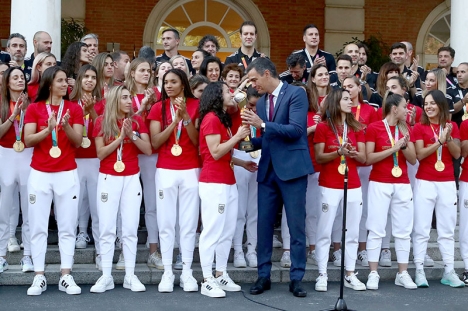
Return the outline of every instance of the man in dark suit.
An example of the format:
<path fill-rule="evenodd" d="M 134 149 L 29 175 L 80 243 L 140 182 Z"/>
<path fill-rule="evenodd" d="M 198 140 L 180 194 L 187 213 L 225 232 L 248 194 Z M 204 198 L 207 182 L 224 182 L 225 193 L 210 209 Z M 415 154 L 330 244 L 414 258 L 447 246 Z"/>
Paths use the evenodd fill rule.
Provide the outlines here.
<path fill-rule="evenodd" d="M 306 94 L 303 89 L 280 81 L 274 64 L 268 58 L 257 58 L 247 68 L 248 77 L 253 86 L 259 93 L 265 95 L 257 101 L 257 111 L 258 115 L 250 111 L 245 111 L 242 117 L 246 123 L 262 129 L 261 137 L 252 139 L 255 149 L 262 149 L 262 155 L 258 168 L 258 279 L 250 290 L 251 295 L 260 294 L 271 287 L 270 275 L 271 269 L 272 242 L 275 219 L 278 210 L 284 205 L 291 237 L 291 258 L 290 281 L 289 290 L 297 297 L 304 297 L 308 294 L 302 288 L 301 281 L 304 275 L 306 262 L 305 235 L 305 206 L 307 182 L 307 175 L 314 172 L 309 153 L 307 138 L 307 119 L 308 102 Z"/>

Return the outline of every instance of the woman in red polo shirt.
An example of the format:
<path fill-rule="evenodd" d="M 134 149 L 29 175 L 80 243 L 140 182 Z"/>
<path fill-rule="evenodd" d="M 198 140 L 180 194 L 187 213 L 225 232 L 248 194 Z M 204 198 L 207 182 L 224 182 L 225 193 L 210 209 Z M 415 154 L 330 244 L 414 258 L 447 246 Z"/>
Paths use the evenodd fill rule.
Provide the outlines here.
<path fill-rule="evenodd" d="M 68 87 L 66 73 L 59 67 L 50 67 L 44 71 L 41 81 L 36 103 L 29 105 L 25 118 L 24 137 L 26 146 L 34 148 L 31 164 L 31 170 L 28 181 L 29 216 L 31 237 L 31 251 L 36 275 L 32 285 L 27 291 L 28 295 L 39 295 L 47 289 L 47 283 L 44 275 L 47 244 L 48 223 L 51 203 L 53 199 L 58 230 L 61 265 L 61 277 L 59 283 L 59 290 L 64 291 L 68 294 L 81 294 L 81 289 L 76 284 L 70 274 L 73 263 L 80 187 L 75 158 L 75 150 L 82 144 L 83 122 L 83 111 L 78 105 L 66 100 Z"/>
<path fill-rule="evenodd" d="M 30 233 L 28 215 L 28 201 L 27 182 L 30 171 L 30 164 L 33 148 L 25 148 L 22 132 L 23 132 L 24 116 L 26 112 L 28 101 L 26 91 L 26 82 L 24 74 L 20 67 L 11 67 L 4 72 L 2 78 L 2 85 L 0 103 L 0 182 L 1 189 L 0 202 L 0 273 L 8 269 L 8 263 L 6 262 L 7 246 L 9 244 L 10 232 L 10 220 L 13 213 L 18 215 L 19 211 L 15 212 L 12 207 L 15 202 L 15 195 L 18 199 L 18 189 L 21 197 L 21 209 L 23 214 L 22 237 L 24 248 L 24 256 L 20 262 L 23 272 L 34 271 L 31 255 Z M 19 217 L 15 216 L 14 231 L 17 227 Z M 13 236 L 16 242 L 16 237 Z"/>
<path fill-rule="evenodd" d="M 42 52 L 37 55 L 34 59 L 32 68 L 31 79 L 28 83 L 28 89 L 27 87 L 28 92 L 27 92 L 31 102 L 35 102 L 42 74 L 47 68 L 51 67 L 56 66 L 56 59 L 54 55 L 50 53 Z"/>
<path fill-rule="evenodd" d="M 347 214 L 346 252 L 345 256 L 346 278 L 345 286 L 357 290 L 366 290 L 365 285 L 354 275 L 359 233 L 359 222 L 361 218 L 362 204 L 361 184 L 359 178 L 357 168 L 358 163 L 365 163 L 365 147 L 362 126 L 354 117 L 352 113 L 352 102 L 349 91 L 342 89 L 334 89 L 328 94 L 321 107 L 323 122 L 317 125 L 314 138 L 316 162 L 322 166 L 318 181 L 321 195 L 321 210 L 318 215 L 316 242 L 316 257 L 319 269 L 319 275 L 315 287 L 315 291 L 327 291 L 327 265 L 333 224 L 338 211 L 342 210 L 343 200 L 343 191 L 345 168 L 347 167 L 348 171 Z"/>
<path fill-rule="evenodd" d="M 101 91 L 97 88 L 98 78 L 97 79 L 98 72 L 94 66 L 87 64 L 80 67 L 74 88 L 70 96 L 70 100 L 80 106 L 83 110 L 84 117 L 83 138 L 81 146 L 76 151 L 76 159 L 78 174 L 80 181 L 80 193 L 78 223 L 79 232 L 76 239 L 75 246 L 78 249 L 86 248 L 89 241 L 87 231 L 90 213 L 92 218 L 92 228 L 96 251 L 96 264 L 98 268 L 100 267 L 99 228 L 99 223 L 97 215 L 97 186 L 99 167 L 99 159 L 97 158 L 96 149 L 93 137 L 94 122 L 98 116 L 95 107 L 95 102 L 101 98 Z"/>
<path fill-rule="evenodd" d="M 352 102 L 352 112 L 358 122 L 361 123 L 365 133 L 367 126 L 374 122 L 382 120 L 382 116 L 379 116 L 374 108 L 368 104 L 364 103 L 361 91 L 360 79 L 355 76 L 350 76 L 343 81 L 343 88 L 349 91 Z M 363 266 L 369 266 L 367 256 L 366 246 L 367 234 L 366 224 L 368 207 L 367 200 L 363 199 L 363 203 L 362 216 L 359 229 L 359 243 L 357 263 Z M 369 165 L 358 165 L 358 171 L 361 184 L 362 194 L 363 198 L 367 198 L 369 179 L 370 172 L 372 167 Z"/>
<path fill-rule="evenodd" d="M 142 190 L 139 178 L 138 154 L 141 152 L 148 155 L 152 152 L 147 128 L 142 118 L 133 114 L 132 101 L 129 90 L 124 86 L 117 86 L 110 89 L 107 95 L 105 114 L 96 119 L 94 133 L 97 153 L 100 163 L 97 191 L 98 198 L 97 203 L 99 222 L 99 241 L 101 249 L 102 267 L 103 274 L 97 281 L 90 291 L 96 293 L 101 293 L 114 288 L 114 284 L 111 273 L 116 235 L 116 226 L 117 214 L 120 213 L 122 218 L 122 247 L 125 260 L 125 275 L 123 287 L 135 292 L 146 291 L 145 287 L 134 273 L 138 238 L 138 227 L 140 215 L 140 208 L 142 197 Z"/>
<path fill-rule="evenodd" d="M 156 188 L 155 181 L 156 165 L 158 157 L 157 149 L 153 149 L 152 155 L 139 154 L 139 162 L 143 187 L 143 192 L 145 207 L 145 222 L 148 233 L 147 244 L 149 244 L 149 255 L 147 261 L 147 266 L 159 269 L 163 269 L 162 259 L 158 249 L 158 230 L 156 202 L 156 194 L 154 190 Z M 151 64 L 145 58 L 136 58 L 130 63 L 130 67 L 126 78 L 125 83 L 132 96 L 133 111 L 142 117 L 148 129 L 150 126 L 150 121 L 147 117 L 150 110 L 159 95 L 157 89 L 153 87 Z M 117 269 L 122 269 L 122 266 L 124 258 L 120 257 Z"/>
<path fill-rule="evenodd" d="M 104 97 L 109 88 L 114 85 L 114 61 L 110 53 L 103 52 L 95 56 L 91 64 L 95 67 L 98 73 L 97 79 L 98 81 L 97 88 L 100 93 L 102 97 Z"/>
<path fill-rule="evenodd" d="M 240 291 L 241 287 L 233 282 L 226 270 L 232 239 L 235 232 L 238 212 L 238 194 L 233 166 L 236 161 L 242 162 L 232 157 L 233 148 L 250 133 L 250 126 L 242 126 L 233 137 L 231 130 L 232 120 L 226 110 L 237 105 L 233 100 L 234 94 L 229 91 L 229 87 L 225 83 L 219 82 L 209 83 L 205 89 L 201 98 L 200 113 L 200 148 L 203 164 L 200 176 L 199 193 L 201 201 L 201 211 L 203 227 L 199 243 L 200 259 L 204 280 L 201 285 L 201 294 L 211 297 L 225 297 L 225 291 Z M 212 273 L 212 264 L 216 252 L 216 279 Z"/>
<path fill-rule="evenodd" d="M 438 235 L 438 243 L 444 264 L 445 273 L 440 283 L 454 287 L 464 287 L 464 283 L 459 279 L 454 270 L 454 233 L 456 225 L 457 211 L 457 195 L 452 158 L 460 158 L 460 136 L 458 128 L 455 122 L 451 122 L 448 103 L 444 93 L 438 90 L 431 90 L 424 96 L 424 111 L 420 123 L 415 125 L 413 132 L 415 142 L 416 154 L 420 164 L 416 176 L 416 180 L 414 188 L 414 208 L 413 251 L 416 270 L 415 284 L 419 287 L 429 287 L 424 271 L 424 262 L 431 225 L 433 212 L 435 209 Z"/>
<path fill-rule="evenodd" d="M 383 103 L 384 119 L 373 123 L 368 126 L 366 133 L 366 148 L 367 158 L 366 163 L 373 166 L 369 178 L 368 202 L 371 207 L 368 211 L 368 216 L 366 226 L 369 231 L 367 242 L 367 251 L 369 260 L 370 272 L 367 283 L 367 289 L 377 290 L 379 283 L 379 276 L 377 270 L 381 250 L 382 240 L 386 235 L 387 216 L 390 212 L 392 220 L 392 232 L 395 238 L 395 246 L 399 270 L 396 276 L 395 284 L 410 289 L 417 288 L 407 271 L 410 249 L 410 237 L 413 225 L 413 195 L 407 172 L 407 161 L 411 164 L 416 164 L 416 156 L 413 143 L 410 139 L 410 130 L 406 124 L 407 108 L 406 100 L 398 94 L 389 93 Z"/>
<path fill-rule="evenodd" d="M 165 271 L 158 287 L 159 292 L 173 292 L 174 275 L 172 271 L 172 265 L 176 220 L 178 215 L 180 228 L 180 249 L 182 254 L 183 270 L 180 279 L 180 286 L 186 291 L 198 291 L 198 285 L 192 275 L 191 267 L 195 243 L 195 236 L 199 213 L 198 182 L 200 166 L 198 147 L 198 137 L 199 101 L 192 95 L 187 76 L 184 71 L 177 69 L 171 69 L 163 77 L 163 86 L 161 100 L 154 105 L 149 115 L 152 145 L 159 153 L 155 177 L 157 201 L 157 213 L 162 259 Z"/>

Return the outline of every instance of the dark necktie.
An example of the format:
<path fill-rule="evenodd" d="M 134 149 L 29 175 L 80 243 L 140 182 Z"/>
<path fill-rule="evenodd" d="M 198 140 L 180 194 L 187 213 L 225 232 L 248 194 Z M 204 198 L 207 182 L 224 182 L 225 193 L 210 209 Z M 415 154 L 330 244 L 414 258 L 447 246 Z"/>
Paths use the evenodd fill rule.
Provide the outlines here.
<path fill-rule="evenodd" d="M 274 110 L 274 96 L 275 95 L 271 94 L 269 96 L 269 121 L 271 122 L 273 118 Z"/>

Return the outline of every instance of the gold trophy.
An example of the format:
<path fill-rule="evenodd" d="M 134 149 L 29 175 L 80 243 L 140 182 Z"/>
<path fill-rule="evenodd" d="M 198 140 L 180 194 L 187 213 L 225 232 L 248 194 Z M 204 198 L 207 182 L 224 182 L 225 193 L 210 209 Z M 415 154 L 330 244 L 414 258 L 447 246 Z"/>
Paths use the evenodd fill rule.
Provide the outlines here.
<path fill-rule="evenodd" d="M 241 113 L 246 109 L 247 99 L 247 95 L 245 92 L 241 91 L 234 96 L 234 101 L 239 105 L 237 106 L 241 109 Z M 244 139 L 244 140 L 239 143 L 239 150 L 245 151 L 246 152 L 250 152 L 254 150 L 254 147 L 250 139 L 250 135 Z M 242 124 L 245 125 L 245 123 Z"/>

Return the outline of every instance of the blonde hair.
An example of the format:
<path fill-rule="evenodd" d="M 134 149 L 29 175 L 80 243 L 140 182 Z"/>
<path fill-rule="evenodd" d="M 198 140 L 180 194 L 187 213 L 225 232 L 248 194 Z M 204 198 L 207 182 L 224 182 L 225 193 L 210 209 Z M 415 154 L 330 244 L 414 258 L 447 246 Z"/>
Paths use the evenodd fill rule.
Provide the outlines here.
<path fill-rule="evenodd" d="M 106 98 L 106 108 L 104 112 L 103 117 L 101 129 L 101 134 L 103 134 L 104 140 L 105 142 L 109 142 L 113 140 L 120 134 L 121 130 L 118 125 L 118 113 L 119 113 L 122 94 L 124 90 L 129 90 L 124 85 L 112 87 L 107 93 Z M 132 108 L 129 113 L 124 117 L 130 119 L 134 122 L 138 124 L 132 117 L 134 113 Z"/>
<path fill-rule="evenodd" d="M 446 95 L 446 87 L 447 83 L 446 80 L 446 76 L 445 72 L 441 69 L 439 68 L 435 68 L 437 69 L 430 70 L 426 75 L 430 73 L 433 73 L 436 79 L 437 83 L 437 89 L 441 91 Z M 423 99 L 427 94 L 429 92 L 428 90 L 424 90 L 422 95 Z"/>
<path fill-rule="evenodd" d="M 140 64 L 144 63 L 148 63 L 151 70 L 152 66 L 146 59 L 140 57 L 135 59 L 130 63 L 130 66 L 128 71 L 125 77 L 125 85 L 127 89 L 128 89 L 132 96 L 136 95 L 137 90 L 136 89 L 136 83 L 134 77 L 132 77 L 132 72 L 135 72 Z M 150 75 L 147 87 L 147 89 L 153 87 L 152 70 Z"/>
<path fill-rule="evenodd" d="M 179 58 L 182 58 L 185 64 L 185 71 L 183 71 L 187 74 L 187 78 L 190 78 L 190 73 L 189 69 L 188 64 L 184 56 L 180 55 L 176 55 L 172 57 L 171 57 L 169 61 L 173 68 L 175 68 L 173 64 L 174 61 Z"/>
<path fill-rule="evenodd" d="M 47 57 L 53 57 L 56 59 L 55 55 L 46 52 L 42 52 L 37 55 L 34 59 L 34 61 L 32 67 L 31 79 L 28 84 L 37 84 L 40 82 L 41 74 L 37 68 L 40 65 L 44 62 Z"/>

